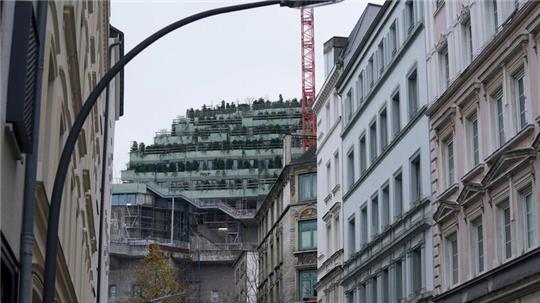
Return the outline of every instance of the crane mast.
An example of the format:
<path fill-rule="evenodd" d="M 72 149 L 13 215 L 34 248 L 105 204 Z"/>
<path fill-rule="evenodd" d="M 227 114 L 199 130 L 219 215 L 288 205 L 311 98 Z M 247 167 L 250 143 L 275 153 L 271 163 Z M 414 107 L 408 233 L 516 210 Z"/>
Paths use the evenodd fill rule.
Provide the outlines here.
<path fill-rule="evenodd" d="M 316 144 L 316 118 L 312 108 L 312 106 L 315 100 L 315 61 L 314 38 L 314 12 L 313 8 L 301 8 L 301 52 L 302 74 L 302 89 L 301 110 L 302 114 L 301 123 L 302 133 L 301 146 L 303 150 L 307 150 L 310 147 Z"/>

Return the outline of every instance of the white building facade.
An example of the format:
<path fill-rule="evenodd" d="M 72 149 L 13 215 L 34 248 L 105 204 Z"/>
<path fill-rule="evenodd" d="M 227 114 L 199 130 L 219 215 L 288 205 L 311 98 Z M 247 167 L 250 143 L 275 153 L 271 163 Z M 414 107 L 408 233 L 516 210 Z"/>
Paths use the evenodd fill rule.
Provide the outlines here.
<path fill-rule="evenodd" d="M 335 88 L 335 84 L 340 74 L 341 68 L 340 64 L 335 64 L 343 47 L 348 39 L 343 37 L 333 37 L 324 44 L 325 68 L 326 79 L 315 101 L 313 108 L 317 117 L 317 211 L 318 215 L 317 222 L 318 251 L 317 256 L 317 291 L 319 302 L 330 303 L 343 302 L 343 293 L 340 285 L 343 257 L 342 223 L 341 166 L 341 108 Z"/>
<path fill-rule="evenodd" d="M 343 71 L 336 86 L 342 101 L 342 171 L 344 260 L 342 283 L 346 302 L 422 302 L 431 300 L 433 286 L 430 190 L 428 121 L 425 113 L 427 106 L 427 88 L 425 42 L 423 19 L 423 1 L 386 1 L 383 6 L 368 5 L 366 12 L 377 11 L 374 19 L 351 36 L 343 54 Z"/>

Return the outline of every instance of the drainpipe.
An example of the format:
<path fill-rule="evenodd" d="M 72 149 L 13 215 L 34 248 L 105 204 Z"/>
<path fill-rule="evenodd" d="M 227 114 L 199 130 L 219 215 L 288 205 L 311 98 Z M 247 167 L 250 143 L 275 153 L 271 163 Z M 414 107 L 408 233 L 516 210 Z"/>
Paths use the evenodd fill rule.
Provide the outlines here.
<path fill-rule="evenodd" d="M 19 303 L 30 303 L 32 299 L 32 259 L 34 236 L 33 230 L 36 195 L 36 181 L 40 122 L 42 87 L 44 63 L 45 40 L 48 9 L 48 1 L 38 1 L 37 8 L 37 27 L 39 43 L 38 64 L 36 77 L 33 119 L 33 123 L 32 152 L 26 155 L 25 180 L 23 198 L 23 207 L 21 237 L 20 258 L 20 276 Z"/>
<path fill-rule="evenodd" d="M 107 85 L 105 98 L 104 119 L 105 122 L 102 154 L 103 159 L 102 162 L 101 185 L 100 217 L 99 234 L 97 276 L 98 276 L 97 283 L 97 291 L 96 302 L 100 303 L 101 292 L 102 268 L 103 242 L 104 209 L 105 205 L 105 196 L 106 192 L 105 190 L 107 170 L 108 169 L 107 162 L 108 141 L 109 117 L 109 85 Z M 108 46 L 108 64 L 107 68 L 110 69 L 111 65 L 111 52 L 114 47 L 119 46 L 120 48 L 120 57 L 123 57 L 123 33 L 119 33 L 118 37 L 118 41 Z M 120 89 L 119 87 L 115 89 Z"/>

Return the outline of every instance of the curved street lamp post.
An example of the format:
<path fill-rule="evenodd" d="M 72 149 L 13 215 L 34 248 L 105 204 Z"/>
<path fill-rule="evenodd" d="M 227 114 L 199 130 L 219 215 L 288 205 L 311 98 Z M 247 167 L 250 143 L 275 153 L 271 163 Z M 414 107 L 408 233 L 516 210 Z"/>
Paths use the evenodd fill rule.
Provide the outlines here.
<path fill-rule="evenodd" d="M 103 77 L 89 95 L 77 116 L 70 131 L 62 152 L 55 177 L 49 210 L 46 249 L 46 253 L 43 303 L 53 303 L 55 295 L 55 289 L 57 262 L 58 236 L 59 218 L 63 189 L 71 157 L 81 130 L 91 110 L 104 90 L 120 71 L 135 57 L 149 46 L 164 36 L 183 26 L 208 17 L 238 11 L 267 6 L 277 5 L 296 8 L 329 4 L 341 1 L 342 0 L 314 0 L 310 1 L 302 0 L 268 0 L 263 1 L 218 8 L 198 13 L 175 22 L 163 28 L 150 36 L 137 45 L 118 61 Z"/>

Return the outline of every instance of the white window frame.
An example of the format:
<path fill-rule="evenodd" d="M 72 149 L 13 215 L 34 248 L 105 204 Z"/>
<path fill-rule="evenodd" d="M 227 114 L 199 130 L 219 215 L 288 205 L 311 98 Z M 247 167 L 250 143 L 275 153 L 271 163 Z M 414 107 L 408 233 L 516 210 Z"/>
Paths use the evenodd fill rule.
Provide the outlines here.
<path fill-rule="evenodd" d="M 471 169 L 480 163 L 480 144 L 481 140 L 480 139 L 479 119 L 478 114 L 475 109 L 471 114 L 467 116 L 466 121 L 466 127 L 467 149 L 467 160 L 469 169 Z M 476 128 L 474 127 L 476 123 Z"/>
<path fill-rule="evenodd" d="M 444 238 L 445 264 L 445 268 L 446 274 L 445 276 L 446 280 L 447 288 L 451 288 L 458 284 L 459 284 L 459 247 L 458 234 L 456 230 L 452 230 L 451 232 L 447 232 Z"/>
<path fill-rule="evenodd" d="M 469 221 L 471 222 L 470 226 L 471 252 L 471 259 L 473 276 L 476 276 L 486 271 L 485 252 L 485 236 L 484 234 L 485 226 L 482 215 L 478 215 Z M 479 237 L 478 230 L 479 226 L 481 229 L 481 238 Z"/>
<path fill-rule="evenodd" d="M 528 109 L 528 100 L 529 100 L 527 92 L 527 80 L 524 68 L 520 67 L 517 72 L 512 75 L 513 96 L 514 118 L 514 125 L 517 133 L 518 132 L 529 124 Z M 520 80 L 522 84 L 523 96 L 519 93 L 519 84 Z M 522 98 L 523 98 L 523 104 L 522 102 Z"/>

